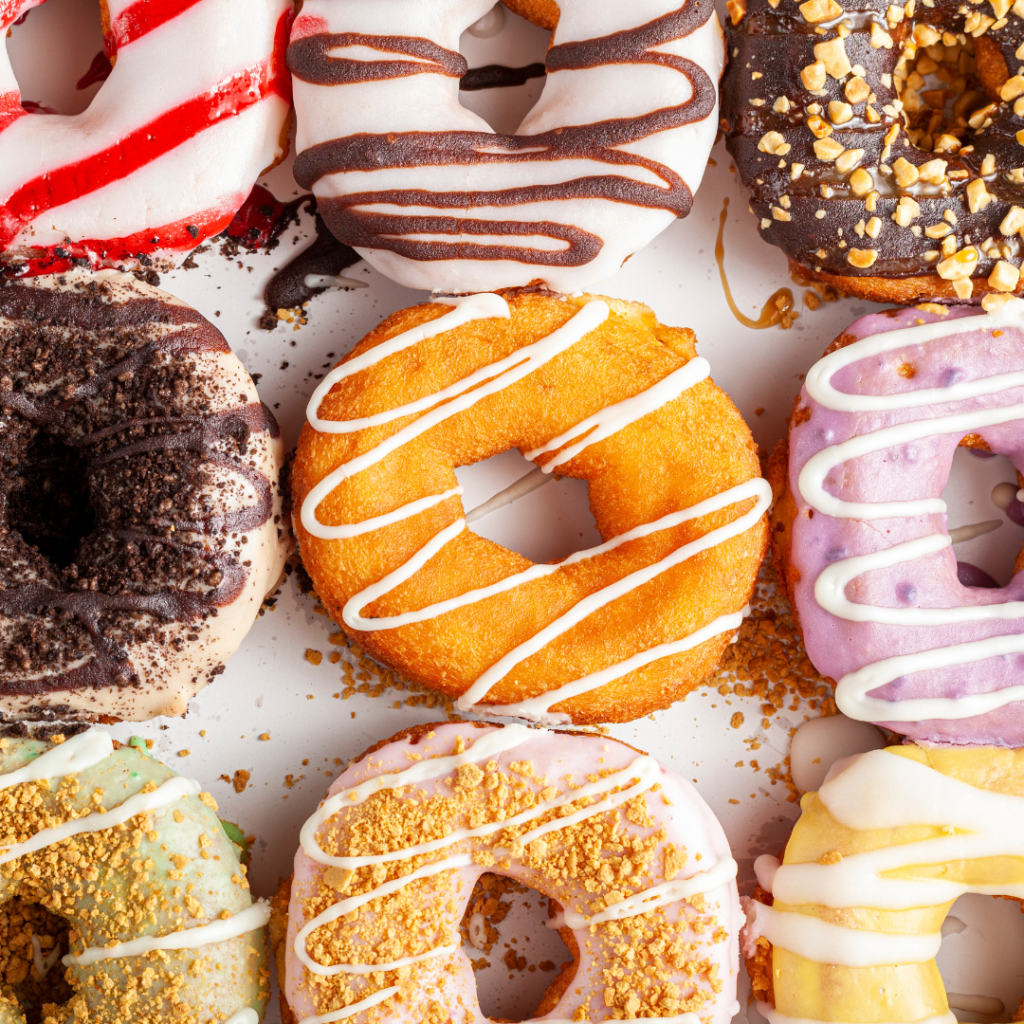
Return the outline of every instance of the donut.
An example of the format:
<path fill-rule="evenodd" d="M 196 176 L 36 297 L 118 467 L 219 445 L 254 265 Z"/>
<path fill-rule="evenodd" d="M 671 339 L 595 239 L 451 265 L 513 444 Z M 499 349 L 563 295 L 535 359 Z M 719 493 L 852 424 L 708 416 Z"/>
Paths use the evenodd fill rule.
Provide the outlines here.
<path fill-rule="evenodd" d="M 115 67 L 85 112 L 71 117 L 27 112 L 5 48 L 0 48 L 0 261 L 11 275 L 59 273 L 75 267 L 169 270 L 207 238 L 226 228 L 262 172 L 285 154 L 291 83 L 283 61 L 293 12 L 293 0 L 100 0 L 105 53 Z M 2 34 L 40 0 L 8 0 L 0 5 L 0 30 Z"/>
<path fill-rule="evenodd" d="M 906 744 L 865 753 L 836 764 L 819 792 L 803 797 L 800 817 L 787 843 L 782 863 L 768 854 L 757 858 L 758 898 L 746 905 L 747 922 L 741 937 L 758 1007 L 772 1024 L 789 1024 L 793 1021 L 887 1021 L 896 1024 L 955 1024 L 935 958 L 942 939 L 941 926 L 955 899 L 967 892 L 1024 898 L 1024 832 L 1024 750 L 988 747 L 923 748 Z"/>
<path fill-rule="evenodd" d="M 1024 65 L 1024 23 L 1006 0 L 976 6 L 952 0 L 902 4 L 878 0 L 845 11 L 840 0 L 811 0 L 791 6 L 775 0 L 730 0 L 729 67 L 723 81 L 722 128 L 741 180 L 749 191 L 761 237 L 783 250 L 794 273 L 873 301 L 908 304 L 924 299 L 961 300 L 986 293 L 1019 291 L 1024 217 Z"/>
<path fill-rule="evenodd" d="M 240 850 L 217 817 L 215 801 L 196 781 L 180 777 L 139 748 L 115 745 L 104 729 L 92 729 L 68 739 L 0 739 L 0 914 L 10 919 L 8 900 L 34 912 L 19 914 L 18 935 L 7 939 L 24 953 L 21 970 L 9 962 L 5 981 L 21 976 L 39 1001 L 19 1008 L 19 983 L 4 991 L 9 1002 L 0 1004 L 0 1021 L 24 1024 L 24 1011 L 46 1007 L 45 1019 L 87 1021 L 91 1024 L 162 1024 L 258 1024 L 270 994 L 265 931 L 270 905 L 252 900 Z"/>
<path fill-rule="evenodd" d="M 739 908 L 734 879 L 737 870 L 721 825 L 693 787 L 650 757 L 610 737 L 468 723 L 425 725 L 398 734 L 365 752 L 334 782 L 321 806 L 304 825 L 292 875 L 275 898 L 271 937 L 280 976 L 284 1024 L 387 1021 L 434 1024 L 455 1020 L 484 1024 L 470 962 L 460 947 L 459 926 L 477 878 L 489 871 L 514 879 L 550 897 L 549 927 L 557 927 L 573 956 L 546 992 L 536 1015 L 550 1021 L 627 1019 L 672 1021 L 676 1024 L 728 1024 L 736 1010 Z"/>
<path fill-rule="evenodd" d="M 362 340 L 322 381 L 310 400 L 290 480 L 302 558 L 328 614 L 372 656 L 405 676 L 458 699 L 459 709 L 519 716 L 549 724 L 632 720 L 679 699 L 705 679 L 739 627 L 766 545 L 770 486 L 761 478 L 756 447 L 735 406 L 709 379 L 709 364 L 696 354 L 692 331 L 663 327 L 643 305 L 590 296 L 570 298 L 522 290 L 441 300 L 398 311 Z M 603 542 L 555 563 L 539 565 L 472 532 L 467 525 L 554 475 L 588 480 L 592 513 Z M 454 470 L 516 447 L 539 468 L 467 515 Z"/>
<path fill-rule="evenodd" d="M 316 195 L 320 214 L 335 235 L 388 277 L 408 287 L 458 294 L 540 283 L 573 293 L 606 279 L 677 218 L 688 215 L 716 135 L 717 85 L 725 56 L 721 28 L 709 0 L 634 0 L 626 5 L 615 0 L 518 0 L 508 6 L 552 30 L 544 92 L 515 134 L 501 135 L 459 102 L 459 81 L 469 68 L 458 47 L 461 34 L 492 9 L 493 0 L 428 0 L 412 5 L 375 4 L 359 0 L 307 0 L 293 26 L 287 60 L 293 76 L 298 123 L 295 180 Z"/>
<path fill-rule="evenodd" d="M 8 719 L 51 717 L 109 721 L 183 714 L 190 698 L 220 672 L 254 621 L 264 596 L 281 577 L 289 544 L 278 481 L 284 452 L 274 417 L 260 402 L 253 382 L 216 328 L 189 306 L 125 273 L 79 270 L 63 277 L 43 276 L 0 284 L 0 632 L 0 714 Z"/>
<path fill-rule="evenodd" d="M 1010 298 L 989 308 L 933 306 L 885 311 L 858 319 L 808 373 L 791 420 L 788 448 L 776 453 L 770 473 L 777 496 L 773 517 L 776 550 L 799 620 L 809 658 L 822 675 L 836 682 L 836 704 L 849 717 L 877 723 L 920 742 L 1024 747 L 1024 688 L 1019 684 L 1024 657 L 1024 559 L 1018 555 L 1015 576 L 1005 588 L 988 589 L 960 584 L 941 495 L 958 442 L 1007 455 L 1021 471 L 1024 446 L 1024 300 Z"/>

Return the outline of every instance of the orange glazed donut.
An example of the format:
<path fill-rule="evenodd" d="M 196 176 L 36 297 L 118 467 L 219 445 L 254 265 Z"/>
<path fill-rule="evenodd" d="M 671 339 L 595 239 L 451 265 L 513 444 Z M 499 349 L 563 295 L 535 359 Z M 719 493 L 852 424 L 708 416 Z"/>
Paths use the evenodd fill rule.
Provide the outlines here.
<path fill-rule="evenodd" d="M 303 560 L 330 615 L 374 657 L 409 677 L 457 699 L 461 710 L 490 710 L 550 723 L 628 721 L 665 707 L 690 691 L 711 672 L 739 625 L 766 546 L 770 488 L 760 476 L 755 444 L 733 403 L 710 381 L 708 362 L 696 355 L 692 331 L 664 327 L 644 305 L 588 296 L 565 298 L 530 290 L 428 302 L 396 313 L 367 336 L 323 381 L 311 400 L 292 475 Z M 515 447 L 541 468 L 468 515 L 470 521 L 531 489 L 549 473 L 585 479 L 602 545 L 541 566 L 469 531 L 454 468 L 478 462 Z"/>

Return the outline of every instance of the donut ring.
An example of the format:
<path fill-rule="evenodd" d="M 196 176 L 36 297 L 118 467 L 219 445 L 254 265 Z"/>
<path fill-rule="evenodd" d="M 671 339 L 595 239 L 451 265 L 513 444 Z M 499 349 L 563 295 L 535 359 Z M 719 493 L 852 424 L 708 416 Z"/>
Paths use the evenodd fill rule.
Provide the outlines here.
<path fill-rule="evenodd" d="M 253 382 L 215 327 L 182 302 L 123 273 L 76 271 L 69 275 L 0 284 L 0 597 L 0 714 L 29 719 L 43 714 L 94 720 L 134 719 L 185 713 L 189 698 L 221 672 L 257 616 L 263 597 L 281 578 L 289 545 L 278 485 L 284 450 L 273 415 L 260 402 Z"/>
<path fill-rule="evenodd" d="M 949 0 L 901 5 L 878 0 L 845 11 L 841 2 L 826 0 L 780 6 L 777 0 L 731 0 L 730 65 L 723 82 L 723 129 L 742 182 L 749 189 L 762 238 L 782 249 L 795 273 L 877 302 L 908 304 L 926 298 L 961 300 L 991 291 L 1019 291 L 1022 248 L 1018 231 L 1024 227 L 1024 151 L 1016 136 L 1024 124 L 1017 99 L 1024 91 L 1020 55 L 1024 24 L 1004 0 L 977 9 Z M 960 52 L 965 59 L 935 87 L 941 91 L 954 74 L 976 76 L 977 88 L 968 92 L 955 129 L 907 128 L 924 116 L 930 85 L 908 76 L 914 56 L 928 49 L 927 69 Z"/>
<path fill-rule="evenodd" d="M 111 1024 L 129 1021 L 174 1021 L 183 1024 L 258 1024 L 269 997 L 265 926 L 270 914 L 267 903 L 253 903 L 238 847 L 216 816 L 216 801 L 193 780 L 182 778 L 134 746 L 115 749 L 108 733 L 98 728 L 59 743 L 25 739 L 0 739 L 0 843 L 0 905 L 16 899 L 41 906 L 70 929 L 70 950 L 66 939 L 45 957 L 37 945 L 35 975 L 61 971 L 73 994 L 53 1017 Z M 0 1022 L 24 1024 L 25 1017 L 15 1003 L 0 1002 Z M 63 951 L 63 968 L 56 961 Z"/>
<path fill-rule="evenodd" d="M 105 51 L 115 68 L 86 111 L 73 117 L 27 113 L 5 48 L 0 48 L 0 260 L 15 275 L 64 272 L 73 266 L 170 269 L 199 244 L 227 227 L 259 176 L 287 153 L 287 122 L 291 92 L 283 57 L 293 11 L 293 0 L 100 0 Z M 0 30 L 4 34 L 21 15 L 44 0 L 8 0 L 0 5 Z"/>
<path fill-rule="evenodd" d="M 272 936 L 281 982 L 284 1021 L 436 1022 L 454 1019 L 483 1024 L 470 961 L 460 948 L 458 927 L 477 879 L 490 869 L 549 895 L 554 926 L 575 956 L 548 989 L 536 1016 L 559 1020 L 666 1019 L 681 1024 L 728 1024 L 736 1008 L 737 869 L 721 826 L 694 788 L 651 758 L 607 737 L 462 723 L 418 726 L 373 747 L 346 769 L 304 828 L 293 875 L 274 901 Z M 623 973 L 622 944 L 634 949 L 633 969 Z"/>
<path fill-rule="evenodd" d="M 557 291 L 576 292 L 604 280 L 677 218 L 688 214 L 717 132 L 717 85 L 724 58 L 722 32 L 708 0 L 636 0 L 572 0 L 511 3 L 511 8 L 555 31 L 546 59 L 548 79 L 538 103 L 514 135 L 501 135 L 459 102 L 459 81 L 469 67 L 458 51 L 460 35 L 491 9 L 494 0 L 430 0 L 400 7 L 347 0 L 307 0 L 292 30 L 287 63 L 293 75 L 298 119 L 296 181 L 317 195 L 318 209 L 333 233 L 393 280 L 410 287 L 456 294 L 527 285 L 538 279 Z"/>
<path fill-rule="evenodd" d="M 400 310 L 367 336 L 321 383 L 311 401 L 291 477 L 302 557 L 328 613 L 376 659 L 460 701 L 459 706 L 561 723 L 631 720 L 666 706 L 697 686 L 714 667 L 740 623 L 765 548 L 770 487 L 760 477 L 755 445 L 737 410 L 707 377 L 709 365 L 695 354 L 693 332 L 663 327 L 645 306 L 614 300 L 515 292 L 474 296 Z M 542 465 L 542 472 L 587 479 L 602 545 L 550 565 L 538 565 L 468 530 L 454 469 L 514 448 Z M 518 483 L 481 511 L 542 481 L 540 470 L 526 484 Z"/>
<path fill-rule="evenodd" d="M 981 590 L 960 585 L 941 498 L 955 446 L 962 441 L 1008 455 L 1020 469 L 1024 429 L 1024 301 L 1013 298 L 992 312 L 960 306 L 941 316 L 923 309 L 892 310 L 858 319 L 810 372 L 792 416 L 788 452 L 777 452 L 771 472 L 778 498 L 774 515 L 776 548 L 800 622 L 808 655 L 820 673 L 837 681 L 836 703 L 847 716 L 877 723 L 919 741 L 1024 746 L 1024 691 L 1019 684 L 1024 641 L 1024 558 L 1018 556 L 1015 575 L 1006 588 Z M 838 489 L 831 474 L 841 464 L 842 482 Z"/>
<path fill-rule="evenodd" d="M 760 886 L 758 901 L 748 903 L 742 943 L 759 1008 L 772 1024 L 787 1024 L 795 1019 L 818 1021 L 876 1020 L 954 1024 L 935 957 L 941 942 L 941 925 L 956 898 L 967 892 L 1022 898 L 1024 887 L 1024 751 L 994 748 L 921 748 L 905 744 L 860 755 L 837 764 L 818 793 L 805 796 L 781 866 L 775 858 L 763 855 L 754 864 Z"/>

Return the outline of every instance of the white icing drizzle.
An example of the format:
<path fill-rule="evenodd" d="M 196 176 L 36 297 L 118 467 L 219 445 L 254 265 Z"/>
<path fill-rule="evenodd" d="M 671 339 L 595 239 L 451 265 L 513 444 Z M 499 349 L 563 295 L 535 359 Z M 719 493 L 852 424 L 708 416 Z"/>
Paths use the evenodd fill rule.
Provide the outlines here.
<path fill-rule="evenodd" d="M 407 581 L 473 522 L 541 485 L 541 474 L 549 474 L 589 446 L 611 436 L 674 399 L 709 376 L 710 366 L 702 357 L 696 357 L 643 392 L 607 407 L 525 455 L 530 460 L 557 451 L 544 465 L 438 532 L 402 565 L 348 599 L 342 611 L 342 621 L 353 630 L 374 631 L 402 628 L 495 596 L 655 532 L 671 528 L 751 498 L 755 507 L 735 520 L 674 551 L 670 555 L 586 597 L 486 670 L 457 702 L 460 710 L 477 710 L 492 688 L 518 665 L 590 615 L 689 558 L 753 527 L 772 502 L 768 482 L 756 477 L 681 512 L 672 513 L 556 563 L 536 565 L 492 584 L 422 608 L 392 616 L 364 617 L 362 610 Z M 497 295 L 485 293 L 441 300 L 455 307 L 440 317 L 398 335 L 330 371 L 315 391 L 307 408 L 308 422 L 319 433 L 352 433 L 415 415 L 414 420 L 364 453 L 338 467 L 312 488 L 303 502 L 300 517 L 304 529 L 320 539 L 347 539 L 398 523 L 463 493 L 461 487 L 415 500 L 391 512 L 356 524 L 326 525 L 317 518 L 317 507 L 345 480 L 374 465 L 432 427 L 517 382 L 581 340 L 610 316 L 610 307 L 602 300 L 590 300 L 563 327 L 433 394 L 375 415 L 345 421 L 321 420 L 319 407 L 335 384 L 415 344 L 475 320 L 511 316 L 506 300 Z M 735 633 L 745 612 L 723 615 L 682 640 L 664 644 L 539 696 L 501 707 L 501 713 L 555 723 L 565 717 L 548 713 L 559 700 L 589 692 L 650 663 L 689 650 L 724 632 Z"/>
<path fill-rule="evenodd" d="M 857 968 L 923 963 L 935 958 L 943 937 L 939 932 L 928 935 L 883 932 L 852 928 L 829 922 L 817 917 L 793 911 L 783 911 L 754 901 L 749 905 L 753 913 L 753 926 L 756 933 L 766 938 L 772 945 L 817 962 Z"/>
<path fill-rule="evenodd" d="M 336 287 L 346 289 L 355 289 L 368 287 L 368 282 L 339 275 L 307 274 L 303 280 L 307 289 L 323 289 Z"/>
<path fill-rule="evenodd" d="M 998 998 L 981 995 L 958 993 L 947 993 L 947 1001 L 951 1009 L 958 1009 L 968 1012 L 990 1015 L 997 1015 L 1005 1012 L 1005 1004 Z"/>
<path fill-rule="evenodd" d="M 236 1012 L 223 1023 L 226 1024 L 259 1024 L 260 1019 L 258 1012 L 250 1008 L 246 1008 Z"/>
<path fill-rule="evenodd" d="M 143 936 L 126 942 L 104 947 L 89 947 L 79 954 L 70 954 L 63 959 L 66 966 L 88 967 L 95 963 L 112 959 L 138 956 L 157 951 L 168 950 L 196 949 L 203 946 L 223 942 L 263 928 L 270 920 L 270 905 L 264 900 L 260 900 L 244 910 L 226 919 L 218 919 L 207 925 L 181 930 L 162 936 Z"/>
<path fill-rule="evenodd" d="M 27 840 L 0 851 L 0 864 L 4 864 L 77 835 L 105 830 L 124 823 L 137 815 L 158 809 L 185 797 L 198 795 L 202 789 L 198 782 L 175 776 L 150 793 L 137 793 L 116 807 L 104 812 L 95 812 L 53 827 L 43 829 Z"/>
<path fill-rule="evenodd" d="M 397 986 L 391 986 L 374 993 L 365 999 L 350 1005 L 342 1009 L 324 1014 L 307 1017 L 301 1020 L 299 1024 L 332 1024 L 337 1021 L 343 1020 L 356 1015 L 377 1005 L 397 994 L 399 990 Z"/>
<path fill-rule="evenodd" d="M 690 898 L 726 884 L 737 876 L 738 865 L 732 857 L 724 857 L 708 870 L 697 873 L 689 878 L 672 880 L 660 883 L 624 899 L 610 904 L 602 911 L 589 915 L 565 911 L 548 921 L 548 927 L 555 928 L 567 926 L 573 929 L 579 929 L 610 921 L 617 921 L 646 913 L 659 907 Z"/>
<path fill-rule="evenodd" d="M 479 521 L 497 510 L 515 502 L 526 495 L 550 482 L 553 478 L 545 473 L 545 468 L 537 467 L 501 491 L 496 493 L 484 503 L 466 513 L 465 517 L 467 524 Z"/>
<path fill-rule="evenodd" d="M 832 1022 L 820 1021 L 816 1019 L 794 1017 L 779 1013 L 772 1005 L 758 1001 L 757 1006 L 762 1015 L 772 1024 L 832 1024 Z M 892 1022 L 892 1024 L 958 1024 L 957 1019 L 951 1011 L 944 1014 L 927 1017 L 914 1022 Z"/>
<path fill-rule="evenodd" d="M 954 528 L 948 531 L 950 539 L 953 544 L 966 542 L 994 531 L 1003 525 L 1001 520 L 991 520 Z"/>
<path fill-rule="evenodd" d="M 102 729 L 93 728 L 52 747 L 34 760 L 14 771 L 0 775 L 0 791 L 28 782 L 63 777 L 82 772 L 100 763 L 113 753 L 113 743 L 109 734 Z"/>
<path fill-rule="evenodd" d="M 44 957 L 39 937 L 33 934 L 31 939 L 33 963 L 40 980 L 44 980 L 52 968 L 60 958 L 60 949 L 57 945 L 48 953 Z"/>
<path fill-rule="evenodd" d="M 1024 370 L 941 387 L 883 395 L 840 392 L 832 384 L 833 377 L 844 368 L 883 353 L 946 339 L 954 335 L 1004 328 L 1024 329 L 1024 300 L 1013 299 L 992 312 L 949 322 L 941 321 L 872 335 L 827 355 L 811 368 L 806 380 L 807 394 L 823 407 L 842 412 L 890 411 L 957 402 L 1024 386 Z M 1024 685 L 954 698 L 934 697 L 887 700 L 868 697 L 869 692 L 903 676 L 929 669 L 977 662 L 1001 655 L 1024 652 L 1024 635 L 1002 635 L 884 659 L 842 676 L 836 688 L 836 702 L 842 712 L 852 718 L 869 721 L 958 720 L 983 714 L 1024 698 Z M 820 450 L 805 463 L 797 479 L 800 494 L 816 512 L 833 517 L 871 521 L 945 514 L 947 505 L 939 498 L 884 502 L 847 502 L 826 492 L 825 483 L 831 471 L 850 459 L 937 435 L 959 433 L 1024 418 L 1024 404 L 1019 404 L 912 420 L 859 435 Z M 828 613 L 847 621 L 884 623 L 888 625 L 925 626 L 1024 618 L 1024 601 L 949 608 L 893 608 L 853 602 L 846 597 L 846 586 L 862 574 L 930 556 L 969 536 L 954 532 L 934 533 L 865 555 L 841 559 L 827 566 L 815 581 L 814 598 Z M 989 523 L 963 529 L 975 537 L 980 534 L 979 526 L 994 527 Z"/>
<path fill-rule="evenodd" d="M 915 760 L 882 749 L 854 757 L 844 769 L 824 783 L 818 794 L 830 814 L 846 827 L 860 831 L 927 825 L 944 831 L 939 836 L 844 856 L 838 863 L 782 864 L 775 873 L 771 888 L 777 902 L 792 906 L 814 903 L 834 909 L 867 906 L 889 911 L 941 905 L 969 892 L 1024 898 L 1024 884 L 972 885 L 939 877 L 924 877 L 930 865 L 1001 856 L 1024 857 L 1024 797 L 985 790 L 946 776 Z M 923 877 L 887 877 L 883 875 L 922 864 Z"/>

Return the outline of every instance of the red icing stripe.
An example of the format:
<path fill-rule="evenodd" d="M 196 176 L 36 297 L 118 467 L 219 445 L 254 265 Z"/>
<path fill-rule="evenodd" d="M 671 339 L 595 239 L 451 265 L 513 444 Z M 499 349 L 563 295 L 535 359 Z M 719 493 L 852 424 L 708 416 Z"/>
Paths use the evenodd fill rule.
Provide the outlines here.
<path fill-rule="evenodd" d="M 27 111 L 22 106 L 19 92 L 9 92 L 0 95 L 0 133 L 6 130 L 13 122 L 26 115 Z"/>
<path fill-rule="evenodd" d="M 104 38 L 104 49 L 108 56 L 113 56 L 119 49 L 135 41 L 198 4 L 204 0 L 137 0 L 113 21 L 109 31 Z"/>
<path fill-rule="evenodd" d="M 181 105 L 134 131 L 114 145 L 75 163 L 65 165 L 27 182 L 15 191 L 0 208 L 0 250 L 7 248 L 22 228 L 46 210 L 56 208 L 122 179 L 176 148 L 211 126 L 260 102 L 272 91 L 269 62 L 265 62 L 259 66 L 237 74 L 214 89 Z"/>
<path fill-rule="evenodd" d="M 65 272 L 77 266 L 88 266 L 95 269 L 134 261 L 157 249 L 186 252 L 198 245 L 205 239 L 224 230 L 232 220 L 235 210 L 243 204 L 245 196 L 237 195 L 225 199 L 221 205 L 189 219 L 121 238 L 83 241 L 48 247 L 44 250 L 45 254 L 22 260 L 11 260 L 7 273 L 15 277 L 27 277 Z"/>
<path fill-rule="evenodd" d="M 291 104 L 292 100 L 292 79 L 286 63 L 286 56 L 295 15 L 294 10 L 289 9 L 281 16 L 276 27 L 273 52 L 271 60 L 272 71 L 271 76 L 271 90 Z"/>

